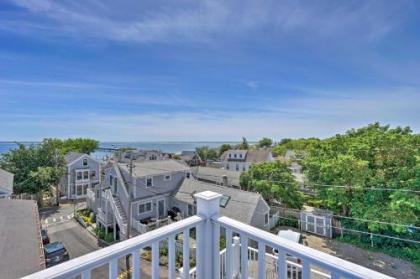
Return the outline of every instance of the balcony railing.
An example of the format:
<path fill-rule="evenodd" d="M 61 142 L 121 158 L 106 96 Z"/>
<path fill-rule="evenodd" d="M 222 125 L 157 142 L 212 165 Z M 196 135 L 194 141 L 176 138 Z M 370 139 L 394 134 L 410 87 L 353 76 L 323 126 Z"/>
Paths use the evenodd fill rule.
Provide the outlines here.
<path fill-rule="evenodd" d="M 132 227 L 140 234 L 142 234 L 170 224 L 172 223 L 172 221 L 170 217 L 168 217 L 161 219 L 157 219 L 153 221 L 146 224 L 141 221 L 133 219 L 132 220 Z"/>
<path fill-rule="evenodd" d="M 140 257 L 141 249 L 151 247 L 151 271 L 152 279 L 159 278 L 160 271 L 159 258 L 161 245 L 167 245 L 168 253 L 167 278 L 172 279 L 177 278 L 176 265 L 176 235 L 183 233 L 182 278 L 216 279 L 227 278 L 257 278 L 261 279 L 280 278 L 290 278 L 292 272 L 298 274 L 298 278 L 329 278 L 333 279 L 344 278 L 362 278 L 379 279 L 392 278 L 385 275 L 313 249 L 287 240 L 267 232 L 226 217 L 219 215 L 219 201 L 222 195 L 207 191 L 195 195 L 197 202 L 197 215 L 182 220 L 121 242 L 42 271 L 25 277 L 29 279 L 52 278 L 73 278 L 80 275 L 84 279 L 91 278 L 91 270 L 107 264 L 109 278 L 117 278 L 119 271 L 118 261 L 130 254 L 131 262 L 132 278 L 140 278 Z M 196 255 L 196 267 L 190 268 L 190 233 L 193 228 L 197 244 Z M 225 252 L 220 249 L 220 235 L 224 235 L 226 246 Z M 292 261 L 291 257 L 299 259 L 299 263 Z M 271 254 L 267 251 L 277 251 Z M 270 273 L 270 263 L 272 272 Z"/>

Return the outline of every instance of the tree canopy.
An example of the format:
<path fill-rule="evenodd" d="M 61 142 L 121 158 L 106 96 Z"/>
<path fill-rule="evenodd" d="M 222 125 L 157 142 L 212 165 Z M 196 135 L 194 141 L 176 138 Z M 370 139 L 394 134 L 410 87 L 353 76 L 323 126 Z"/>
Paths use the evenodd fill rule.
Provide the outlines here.
<path fill-rule="evenodd" d="M 86 138 L 71 138 L 63 140 L 54 138 L 48 138 L 43 141 L 44 142 L 48 142 L 48 143 L 53 145 L 55 148 L 59 149 L 62 154 L 65 154 L 71 151 L 89 154 L 98 148 L 99 143 L 97 140 Z"/>
<path fill-rule="evenodd" d="M 268 147 L 272 146 L 273 142 L 272 139 L 264 137 L 265 138 L 263 138 L 258 142 L 258 146 L 261 147 Z"/>
<path fill-rule="evenodd" d="M 64 169 L 65 163 L 63 155 L 70 151 L 89 153 L 96 149 L 98 142 L 90 139 L 80 139 L 69 139 L 65 140 L 55 139 L 44 139 L 41 143 L 28 146 L 20 144 L 17 149 L 11 150 L 3 155 L 0 159 L 0 167 L 14 174 L 14 193 L 36 193 L 41 191 L 48 190 L 50 185 L 58 184 L 64 173 Z"/>
<path fill-rule="evenodd" d="M 249 148 L 249 144 L 246 138 L 244 137 L 242 137 L 242 142 L 239 144 L 237 149 L 244 150 L 248 150 Z"/>
<path fill-rule="evenodd" d="M 222 144 L 219 148 L 219 154 L 218 152 L 219 157 L 226 151 L 232 149 L 232 146 L 229 144 Z"/>
<path fill-rule="evenodd" d="M 210 159 L 216 159 L 218 156 L 217 151 L 214 149 L 207 146 L 196 147 L 196 151 L 202 160 L 206 161 Z"/>
<path fill-rule="evenodd" d="M 363 128 L 349 130 L 345 135 L 338 135 L 315 143 L 308 149 L 303 162 L 307 179 L 317 191 L 317 201 L 322 206 L 332 210 L 338 214 L 362 219 L 377 220 L 394 223 L 419 225 L 420 207 L 419 195 L 404 190 L 420 191 L 420 139 L 419 134 L 413 134 L 409 127 L 392 129 L 388 126 L 381 126 L 378 122 Z M 386 225 L 375 223 L 367 223 L 366 228 L 373 232 L 382 232 L 390 229 L 396 232 L 404 232 L 408 228 L 400 226 L 391 227 Z M 378 188 L 391 189 L 388 191 L 374 191 L 367 188 Z M 351 186 L 347 188 L 329 187 L 325 185 L 338 185 Z"/>
<path fill-rule="evenodd" d="M 298 190 L 298 185 L 293 176 L 287 164 L 280 161 L 273 162 L 265 162 L 252 165 L 249 171 L 241 173 L 240 180 L 241 187 L 245 190 L 259 192 L 267 201 L 276 200 L 289 207 L 296 208 L 301 208 L 303 201 L 303 195 Z"/>
<path fill-rule="evenodd" d="M 287 150 L 302 151 L 304 151 L 311 147 L 314 144 L 318 143 L 320 140 L 317 138 L 311 138 L 303 139 L 305 138 L 298 139 L 294 139 L 284 138 L 286 139 L 282 139 L 277 145 L 276 144 L 272 150 L 273 154 L 277 155 L 278 156 L 284 156 Z"/>

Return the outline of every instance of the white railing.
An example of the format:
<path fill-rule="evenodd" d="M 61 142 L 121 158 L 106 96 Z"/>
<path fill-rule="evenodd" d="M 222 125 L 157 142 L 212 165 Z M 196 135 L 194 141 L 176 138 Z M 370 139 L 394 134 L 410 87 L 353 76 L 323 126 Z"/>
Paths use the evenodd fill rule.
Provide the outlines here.
<path fill-rule="evenodd" d="M 25 279 L 64 278 L 73 278 L 80 275 L 82 279 L 89 279 L 93 269 L 106 265 L 108 270 L 108 278 L 117 278 L 119 271 L 118 260 L 131 254 L 131 262 L 132 278 L 140 278 L 140 252 L 142 248 L 151 247 L 151 266 L 150 271 L 153 279 L 159 278 L 160 274 L 159 257 L 161 244 L 168 246 L 168 255 L 167 278 L 172 279 L 177 278 L 176 259 L 176 235 L 183 233 L 182 256 L 182 268 L 181 278 L 190 279 L 252 278 L 269 279 L 267 275 L 277 279 L 292 278 L 295 274 L 299 279 L 318 278 L 329 278 L 333 279 L 346 278 L 389 279 L 390 277 L 374 271 L 279 237 L 275 235 L 229 218 L 219 215 L 219 201 L 222 195 L 208 191 L 196 194 L 198 215 L 193 216 L 132 238 L 31 275 Z M 190 269 L 190 232 L 194 227 L 197 247 L 195 254 L 197 266 Z M 220 251 L 220 240 L 221 230 L 225 237 L 226 251 Z M 300 263 L 290 261 L 291 257 L 299 259 Z M 269 254 L 274 248 L 278 255 Z M 253 271 L 252 263 L 256 267 Z M 272 276 L 268 271 L 272 269 Z"/>
<path fill-rule="evenodd" d="M 170 217 L 169 217 L 162 219 L 158 219 L 148 224 L 145 224 L 140 221 L 133 218 L 132 221 L 132 227 L 136 230 L 141 234 L 161 227 L 172 223 L 172 221 Z"/>
<path fill-rule="evenodd" d="M 127 229 L 127 224 L 124 220 L 120 213 L 119 209 L 117 207 L 111 190 L 109 189 L 108 189 L 105 191 L 106 199 L 108 199 L 110 203 L 116 219 L 121 231 L 124 235 L 126 235 Z"/>

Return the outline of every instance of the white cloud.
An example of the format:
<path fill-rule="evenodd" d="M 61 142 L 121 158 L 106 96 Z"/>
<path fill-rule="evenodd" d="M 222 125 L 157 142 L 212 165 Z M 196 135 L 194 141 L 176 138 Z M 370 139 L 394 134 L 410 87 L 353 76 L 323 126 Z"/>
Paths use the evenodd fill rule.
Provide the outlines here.
<path fill-rule="evenodd" d="M 45 114 L 10 114 L 0 115 L 0 125 L 3 129 L 2 140 L 38 140 L 44 137 L 63 137 L 88 136 L 102 140 L 123 141 L 139 141 L 152 140 L 156 141 L 237 140 L 244 136 L 251 140 L 256 140 L 264 136 L 279 139 L 285 137 L 326 137 L 345 132 L 347 129 L 360 127 L 373 122 L 379 121 L 385 124 L 409 126 L 416 132 L 420 131 L 419 102 L 420 92 L 412 89 L 399 89 L 370 93 L 362 97 L 332 98 L 308 98 L 301 100 L 292 100 L 286 103 L 276 105 L 277 110 L 243 111 L 220 111 L 190 112 L 186 111 L 137 113 L 123 114 L 119 112 L 110 112 L 102 114 L 86 112 L 56 114 L 52 116 Z"/>
<path fill-rule="evenodd" d="M 272 35 L 280 33 L 300 33 L 306 37 L 319 36 L 325 37 L 338 36 L 342 39 L 347 38 L 350 32 L 358 35 L 360 39 L 372 39 L 380 37 L 387 33 L 400 20 L 394 11 L 406 8 L 405 4 L 397 3 L 387 4 L 383 3 L 361 2 L 357 5 L 346 2 L 330 4 L 323 4 L 306 2 L 302 3 L 294 1 L 254 1 L 250 0 L 232 1 L 184 1 L 180 2 L 140 1 L 125 2 L 119 1 L 87 1 L 15 0 L 16 4 L 26 9 L 31 17 L 21 17 L 23 30 L 27 32 L 43 30 L 42 24 L 50 26 L 59 23 L 62 33 L 73 36 L 85 36 L 110 40 L 147 43 L 152 42 L 202 42 L 211 43 L 216 39 L 230 39 L 247 36 L 260 29 L 268 29 Z M 20 25 L 10 19 L 1 21 L 4 29 L 11 25 Z M 46 18 L 54 21 L 47 23 Z"/>

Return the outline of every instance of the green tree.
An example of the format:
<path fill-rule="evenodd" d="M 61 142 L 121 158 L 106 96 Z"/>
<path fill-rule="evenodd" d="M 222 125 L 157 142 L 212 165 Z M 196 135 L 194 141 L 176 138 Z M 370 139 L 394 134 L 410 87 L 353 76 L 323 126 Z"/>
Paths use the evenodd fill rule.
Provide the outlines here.
<path fill-rule="evenodd" d="M 239 144 L 238 149 L 243 150 L 247 150 L 249 149 L 249 145 L 247 139 L 244 137 L 242 137 L 242 142 Z"/>
<path fill-rule="evenodd" d="M 325 207 L 330 209 L 337 213 L 362 219 L 377 220 L 393 223 L 410 224 L 420 225 L 419 219 L 420 213 L 420 201 L 419 196 L 403 190 L 420 190 L 420 167 L 419 163 L 420 153 L 419 149 L 420 143 L 418 134 L 413 134 L 409 127 L 392 129 L 388 126 L 381 126 L 378 122 L 362 128 L 349 130 L 345 135 L 338 135 L 318 142 L 310 147 L 303 161 L 305 171 L 309 184 L 313 183 L 317 193 L 316 199 Z M 405 227 L 397 226 L 391 226 L 375 223 L 352 223 L 352 225 L 374 232 L 388 232 L 401 233 L 407 231 Z M 316 184 L 327 184 L 348 185 L 350 188 L 326 187 Z M 367 188 L 396 189 L 401 190 L 379 191 L 367 190 Z"/>
<path fill-rule="evenodd" d="M 200 158 L 204 161 L 206 161 L 210 159 L 217 159 L 218 155 L 216 150 L 207 146 L 196 147 L 196 152 L 199 154 Z"/>
<path fill-rule="evenodd" d="M 252 165 L 249 171 L 241 173 L 240 180 L 241 187 L 245 190 L 258 192 L 268 201 L 275 200 L 279 201 L 286 206 L 294 208 L 301 208 L 303 201 L 303 195 L 298 190 L 298 185 L 287 164 L 280 161 L 273 162 L 265 162 Z"/>
<path fill-rule="evenodd" d="M 226 151 L 232 149 L 232 146 L 229 144 L 222 144 L 219 148 L 219 154 L 218 152 L 219 157 Z"/>
<path fill-rule="evenodd" d="M 57 149 L 54 143 L 48 140 L 46 140 L 41 143 L 36 145 L 32 145 L 27 147 L 21 143 L 18 148 L 10 151 L 2 156 L 0 163 L 0 167 L 13 173 L 14 173 L 14 193 L 36 193 L 43 190 L 47 190 L 50 183 L 57 183 L 60 175 L 63 171 L 65 163 L 64 162 L 64 158 L 59 149 Z M 47 178 L 47 174 L 51 174 L 51 178 Z"/>
<path fill-rule="evenodd" d="M 260 140 L 258 145 L 260 146 L 258 147 L 270 147 L 273 143 L 272 139 L 264 137 L 265 138 L 263 138 Z"/>

